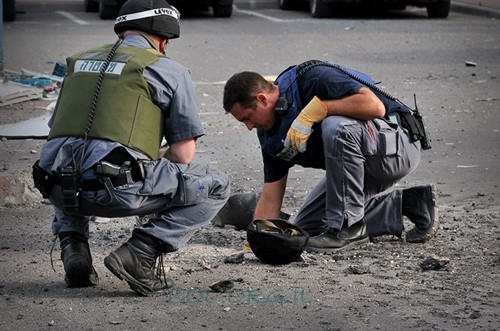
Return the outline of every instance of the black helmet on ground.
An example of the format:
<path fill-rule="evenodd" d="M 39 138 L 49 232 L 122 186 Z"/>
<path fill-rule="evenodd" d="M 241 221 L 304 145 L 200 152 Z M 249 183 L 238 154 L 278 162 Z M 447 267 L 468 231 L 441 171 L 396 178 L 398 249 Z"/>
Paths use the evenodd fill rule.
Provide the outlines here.
<path fill-rule="evenodd" d="M 127 0 L 122 6 L 115 21 L 114 30 L 118 36 L 124 31 L 129 29 L 134 30 L 139 30 L 148 33 L 161 36 L 171 40 L 180 36 L 180 29 L 179 24 L 180 14 L 177 9 L 164 0 Z"/>
<path fill-rule="evenodd" d="M 251 222 L 247 228 L 247 240 L 254 254 L 264 263 L 274 265 L 279 265 L 288 264 L 298 259 L 303 252 L 309 238 L 308 233 L 296 226 L 281 219 L 259 219 Z"/>

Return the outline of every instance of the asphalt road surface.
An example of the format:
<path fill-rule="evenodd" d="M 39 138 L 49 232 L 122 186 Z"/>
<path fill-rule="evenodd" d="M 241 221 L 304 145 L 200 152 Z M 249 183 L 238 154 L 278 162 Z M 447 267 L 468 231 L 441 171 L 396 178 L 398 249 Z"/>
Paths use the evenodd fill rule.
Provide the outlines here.
<path fill-rule="evenodd" d="M 255 134 L 224 113 L 221 105 L 223 83 L 235 72 L 250 69 L 272 77 L 290 65 L 309 59 L 324 59 L 368 73 L 386 90 L 412 106 L 414 93 L 431 135 L 433 148 L 424 153 L 420 167 L 402 182 L 401 186 L 434 182 L 440 193 L 441 226 L 437 237 L 425 244 L 412 245 L 396 238 L 384 238 L 362 249 L 333 256 L 304 253 L 303 260 L 284 267 L 271 267 L 262 264 L 248 251 L 242 264 L 223 264 L 225 257 L 242 251 L 246 235 L 229 227 L 203 229 L 183 250 L 167 256 L 165 262 L 177 286 L 171 297 L 139 298 L 104 268 L 102 258 L 129 236 L 134 223 L 130 220 L 96 222 L 91 225 L 91 247 L 101 282 L 95 289 L 65 289 L 57 244 L 53 255 L 56 272 L 52 271 L 49 257 L 51 208 L 32 192 L 29 182 L 30 166 L 37 158 L 42 140 L 2 141 L 1 177 L 14 178 L 22 189 L 13 199 L 3 199 L 0 211 L 0 329 L 47 330 L 79 329 L 86 330 L 173 329 L 184 330 L 368 330 L 492 330 L 500 328 L 498 291 L 500 256 L 499 204 L 500 182 L 499 142 L 500 138 L 500 22 L 495 19 L 452 12 L 447 19 L 429 19 L 424 9 L 409 8 L 405 11 L 367 14 L 351 13 L 328 19 L 312 19 L 307 11 L 289 11 L 238 5 L 230 19 L 215 18 L 209 12 L 186 17 L 181 20 L 181 39 L 171 41 L 167 55 L 190 68 L 196 88 L 200 111 L 207 133 L 198 143 L 197 162 L 210 162 L 231 176 L 233 192 L 258 192 L 262 181 L 260 151 Z M 96 13 L 84 13 L 81 1 L 19 1 L 17 21 L 4 24 L 4 68 L 13 71 L 24 69 L 48 73 L 69 54 L 96 44 L 114 42 L 113 22 L 100 20 Z M 297 167 L 290 172 L 284 211 L 293 216 L 303 199 L 322 173 Z M 44 112 L 49 102 L 42 101 L 0 109 L 1 123 L 8 123 Z M 209 284 L 224 279 L 235 279 L 235 291 L 225 295 L 207 291 Z M 441 270 L 423 271 L 419 264 L 432 254 L 447 264 Z"/>

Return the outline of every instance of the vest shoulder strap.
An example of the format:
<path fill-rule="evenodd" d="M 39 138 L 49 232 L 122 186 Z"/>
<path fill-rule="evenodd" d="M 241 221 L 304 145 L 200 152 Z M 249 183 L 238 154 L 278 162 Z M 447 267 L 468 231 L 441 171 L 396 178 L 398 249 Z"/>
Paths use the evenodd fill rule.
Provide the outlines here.
<path fill-rule="evenodd" d="M 288 104 L 283 111 L 288 111 L 288 108 L 292 107 L 298 110 L 302 109 L 302 103 L 299 91 L 297 82 L 298 74 L 297 66 L 291 66 L 281 73 L 277 78 L 275 82 L 280 88 L 280 96 L 285 98 Z"/>

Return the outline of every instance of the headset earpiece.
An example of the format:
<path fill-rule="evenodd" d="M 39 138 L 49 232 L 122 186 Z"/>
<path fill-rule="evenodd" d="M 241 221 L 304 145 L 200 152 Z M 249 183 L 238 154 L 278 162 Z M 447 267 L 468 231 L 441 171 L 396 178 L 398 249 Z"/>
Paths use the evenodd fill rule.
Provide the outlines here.
<path fill-rule="evenodd" d="M 281 115 L 285 113 L 288 109 L 289 105 L 285 95 L 281 95 L 278 100 L 275 106 L 275 110 L 277 114 Z"/>

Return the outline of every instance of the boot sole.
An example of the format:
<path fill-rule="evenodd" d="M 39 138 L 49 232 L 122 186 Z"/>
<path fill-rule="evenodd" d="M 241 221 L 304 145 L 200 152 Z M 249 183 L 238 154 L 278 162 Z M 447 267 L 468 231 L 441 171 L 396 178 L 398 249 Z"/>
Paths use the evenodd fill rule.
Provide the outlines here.
<path fill-rule="evenodd" d="M 366 238 L 360 240 L 354 241 L 342 247 L 338 248 L 320 248 L 318 247 L 306 246 L 305 250 L 308 252 L 323 253 L 333 253 L 341 251 L 348 250 L 355 248 L 359 248 L 365 246 L 370 242 L 370 238 L 366 236 Z"/>
<path fill-rule="evenodd" d="M 116 255 L 112 252 L 104 259 L 104 263 L 107 269 L 111 271 L 116 277 L 128 283 L 129 287 L 134 291 L 139 294 L 146 297 L 157 296 L 168 292 L 169 288 L 162 291 L 153 291 L 145 286 L 134 278 L 128 273 L 125 270 L 119 258 L 115 256 Z"/>
<path fill-rule="evenodd" d="M 68 270 L 66 271 L 65 280 L 68 288 L 76 288 L 96 286 L 98 283 L 98 276 L 93 266 L 92 265 L 88 266 L 85 260 L 78 260 L 78 261 L 74 261 L 64 268 Z"/>
<path fill-rule="evenodd" d="M 431 192 L 432 200 L 434 211 L 434 220 L 432 226 L 428 230 L 423 233 L 418 233 L 418 230 L 415 228 L 411 229 L 406 235 L 406 241 L 412 243 L 423 243 L 429 240 L 434 237 L 437 233 L 439 229 L 439 215 L 438 200 L 438 196 L 435 185 L 431 184 Z M 416 233 L 413 235 L 411 234 Z"/>

